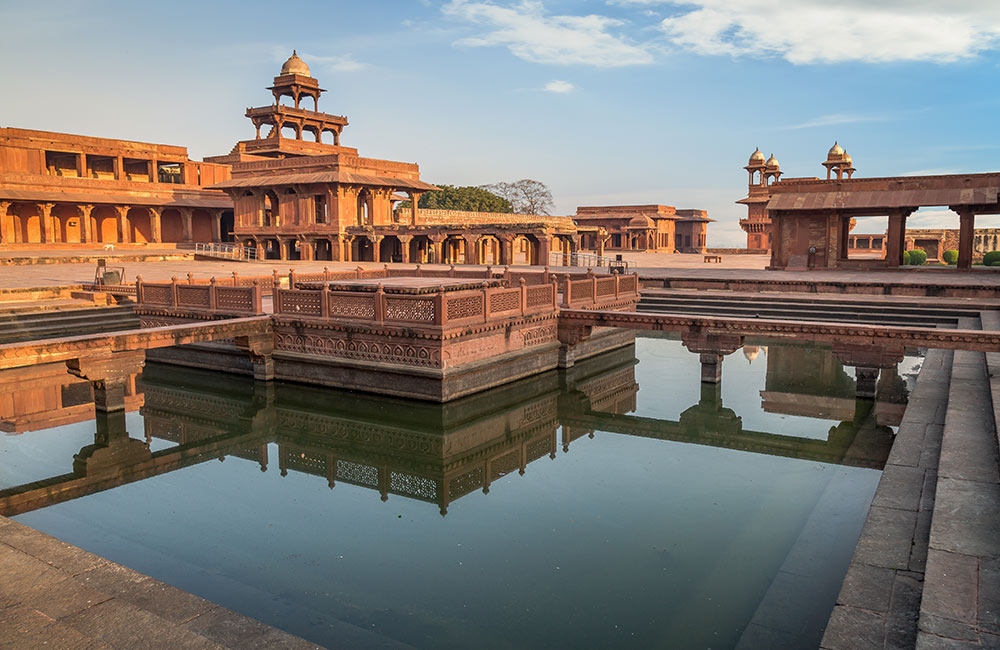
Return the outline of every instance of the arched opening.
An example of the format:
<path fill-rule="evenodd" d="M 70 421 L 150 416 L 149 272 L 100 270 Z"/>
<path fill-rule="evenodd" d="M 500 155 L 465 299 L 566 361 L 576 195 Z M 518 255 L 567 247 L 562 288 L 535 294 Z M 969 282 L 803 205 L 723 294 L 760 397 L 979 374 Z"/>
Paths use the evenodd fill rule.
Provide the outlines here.
<path fill-rule="evenodd" d="M 284 138 L 295 139 L 300 139 L 300 133 L 295 126 L 287 125 L 281 128 L 280 133 L 280 137 Z"/>
<path fill-rule="evenodd" d="M 276 239 L 266 239 L 264 245 L 265 249 L 264 254 L 265 259 L 269 259 L 273 260 L 277 259 L 281 259 L 281 253 L 280 242 Z"/>
<path fill-rule="evenodd" d="M 193 210 L 191 230 L 192 241 L 199 242 L 211 242 L 213 238 L 212 216 L 207 211 L 200 209 Z"/>
<path fill-rule="evenodd" d="M 467 243 L 464 237 L 456 235 L 451 235 L 442 243 L 442 262 L 448 264 L 458 264 L 471 263 L 471 256 L 467 254 Z"/>
<path fill-rule="evenodd" d="M 521 234 L 516 236 L 513 242 L 512 264 L 517 265 L 538 265 L 538 240 L 534 235 L 526 234 Z"/>
<path fill-rule="evenodd" d="M 183 226 L 181 214 L 177 209 L 165 209 L 161 215 L 161 242 L 167 242 L 174 243 L 183 241 Z"/>
<path fill-rule="evenodd" d="M 383 238 L 379 245 L 379 261 L 385 263 L 402 262 L 402 245 L 399 239 L 395 235 L 390 235 Z"/>
<path fill-rule="evenodd" d="M 426 235 L 415 235 L 409 243 L 409 261 L 412 263 L 425 264 L 429 262 L 430 240 Z"/>
<path fill-rule="evenodd" d="M 357 261 L 374 261 L 374 246 L 370 239 L 364 236 L 354 237 L 352 244 L 352 260 Z"/>
<path fill-rule="evenodd" d="M 285 249 L 285 259 L 290 260 L 301 260 L 301 249 L 300 242 L 296 239 L 294 240 L 289 240 L 284 243 Z"/>
<path fill-rule="evenodd" d="M 475 261 L 479 264 L 494 265 L 500 264 L 500 242 L 495 236 L 489 235 L 482 236 L 478 243 L 478 259 Z"/>
<path fill-rule="evenodd" d="M 234 237 L 233 233 L 235 224 L 234 217 L 234 212 L 231 210 L 224 210 L 221 215 L 220 227 L 221 233 L 221 238 L 223 242 L 234 242 Z"/>
<path fill-rule="evenodd" d="M 313 242 L 314 250 L 314 259 L 318 261 L 333 261 L 333 254 L 332 256 L 333 247 L 331 241 L 327 239 L 317 239 Z"/>
<path fill-rule="evenodd" d="M 371 192 L 366 188 L 362 188 L 358 194 L 357 206 L 358 226 L 371 225 L 372 201 Z"/>
<path fill-rule="evenodd" d="M 152 231 L 149 212 L 146 208 L 131 208 L 126 215 L 126 223 L 129 230 L 130 237 L 130 241 L 134 243 L 147 243 L 153 241 Z"/>
<path fill-rule="evenodd" d="M 94 208 L 91 214 L 92 222 L 91 232 L 95 234 L 98 242 L 103 243 L 116 243 L 119 241 L 117 212 L 110 206 L 99 206 Z"/>
<path fill-rule="evenodd" d="M 14 210 L 18 217 L 20 224 L 21 242 L 26 243 L 42 243 L 41 214 L 40 208 L 33 204 L 19 204 Z"/>
<path fill-rule="evenodd" d="M 67 205 L 56 205 L 52 211 L 52 217 L 53 225 L 56 229 L 55 236 L 56 240 L 60 242 L 71 243 L 78 243 L 82 241 L 83 227 L 82 222 L 82 218 L 79 211 L 75 206 Z"/>
<path fill-rule="evenodd" d="M 268 227 L 276 226 L 280 225 L 279 216 L 279 203 L 277 195 L 273 190 L 268 190 L 264 193 L 263 202 L 263 211 L 264 221 L 263 226 Z"/>

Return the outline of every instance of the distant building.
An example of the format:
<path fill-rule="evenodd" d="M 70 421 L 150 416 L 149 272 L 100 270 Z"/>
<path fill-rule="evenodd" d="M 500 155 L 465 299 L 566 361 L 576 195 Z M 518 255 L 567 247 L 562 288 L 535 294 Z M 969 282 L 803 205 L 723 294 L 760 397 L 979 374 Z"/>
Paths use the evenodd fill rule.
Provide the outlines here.
<path fill-rule="evenodd" d="M 0 128 L 0 244 L 131 243 L 213 241 L 228 240 L 232 231 L 232 204 L 222 192 L 205 189 L 205 185 L 229 179 L 229 166 L 190 160 L 184 147 L 12 128 Z"/>
<path fill-rule="evenodd" d="M 690 209 L 677 209 L 672 206 L 660 205 L 624 205 L 620 206 L 598 206 L 578 207 L 574 219 L 581 228 L 581 244 L 584 249 L 614 251 L 640 251 L 674 253 L 693 253 L 704 252 L 707 244 L 707 224 L 713 221 L 704 210 Z"/>

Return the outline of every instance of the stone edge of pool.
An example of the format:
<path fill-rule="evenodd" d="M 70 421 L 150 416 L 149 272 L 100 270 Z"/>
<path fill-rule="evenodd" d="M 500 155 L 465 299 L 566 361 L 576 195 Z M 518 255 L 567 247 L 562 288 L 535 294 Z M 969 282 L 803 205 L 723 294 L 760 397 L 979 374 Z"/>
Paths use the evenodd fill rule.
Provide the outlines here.
<path fill-rule="evenodd" d="M 34 648 L 46 645 L 59 648 L 134 648 L 138 639 L 150 647 L 192 648 L 237 648 L 260 647 L 297 650 L 318 649 L 322 647 L 86 551 L 0 515 L 0 623 L 5 647 Z"/>

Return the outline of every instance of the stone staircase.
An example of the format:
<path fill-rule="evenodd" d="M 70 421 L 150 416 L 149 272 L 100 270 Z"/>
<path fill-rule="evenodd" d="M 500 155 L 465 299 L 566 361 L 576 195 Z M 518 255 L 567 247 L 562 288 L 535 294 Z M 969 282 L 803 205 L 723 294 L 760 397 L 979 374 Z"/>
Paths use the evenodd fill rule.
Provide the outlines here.
<path fill-rule="evenodd" d="M 979 318 L 979 305 L 950 301 L 942 306 L 928 306 L 927 301 L 917 302 L 911 299 L 867 296 L 862 295 L 847 297 L 841 295 L 740 293 L 725 291 L 704 291 L 643 289 L 637 311 L 696 315 L 789 320 L 844 322 L 885 325 L 926 325 L 930 327 L 955 327 L 958 319 L 964 317 Z"/>
<path fill-rule="evenodd" d="M 117 331 L 139 328 L 140 323 L 131 306 L 116 306 L 112 307 L 81 308 L 23 312 L 0 312 L 0 344 L 24 341 Z"/>
<path fill-rule="evenodd" d="M 909 648 L 920 650 L 947 649 L 1000 648 L 1000 458 L 996 423 L 1000 414 L 1000 353 L 932 350 L 927 354 L 899 429 L 821 645 L 822 650 Z M 1000 330 L 1000 311 L 986 310 L 976 319 L 962 317 L 957 325 L 964 329 Z"/>

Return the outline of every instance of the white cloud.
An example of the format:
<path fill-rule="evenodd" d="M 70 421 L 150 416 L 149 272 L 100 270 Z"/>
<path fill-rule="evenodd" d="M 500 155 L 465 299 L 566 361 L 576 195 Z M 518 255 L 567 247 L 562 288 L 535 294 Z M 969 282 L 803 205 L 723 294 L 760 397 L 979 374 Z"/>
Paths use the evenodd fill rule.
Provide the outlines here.
<path fill-rule="evenodd" d="M 544 86 L 544 90 L 552 93 L 563 94 L 572 92 L 575 88 L 573 84 L 569 82 L 561 80 L 554 80 L 549 82 Z"/>
<path fill-rule="evenodd" d="M 310 67 L 321 67 L 336 72 L 355 72 L 367 68 L 368 64 L 356 60 L 351 54 L 347 54 L 340 56 L 324 56 L 304 53 L 300 55 Z"/>
<path fill-rule="evenodd" d="M 525 0 L 509 5 L 500 5 L 489 2 L 471 2 L 467 0 L 452 0 L 441 9 L 447 15 L 476 24 L 488 26 L 488 30 L 480 35 L 457 40 L 456 45 L 475 47 L 504 45 L 516 56 L 530 62 L 561 65 L 576 64 L 607 68 L 651 63 L 654 59 L 647 46 L 633 43 L 622 35 L 610 31 L 623 25 L 623 21 L 601 15 L 547 15 L 541 1 Z"/>
<path fill-rule="evenodd" d="M 754 0 L 680 0 L 668 3 L 651 0 L 629 0 L 632 5 L 670 4 L 686 8 L 660 23 L 660 28 L 674 45 L 705 55 L 754 56 L 778 56 L 796 64 L 831 63 L 849 61 L 871 62 L 918 61 L 950 62 L 971 57 L 997 46 L 1000 35 L 1000 4 L 994 0 L 956 0 L 947 4 L 931 0 L 841 0 L 835 3 L 824 0 Z"/>
<path fill-rule="evenodd" d="M 892 116 L 885 114 L 832 114 L 823 116 L 801 123 L 784 127 L 787 129 L 801 129 L 817 127 L 852 124 L 878 122 L 884 122 L 890 120 Z"/>

